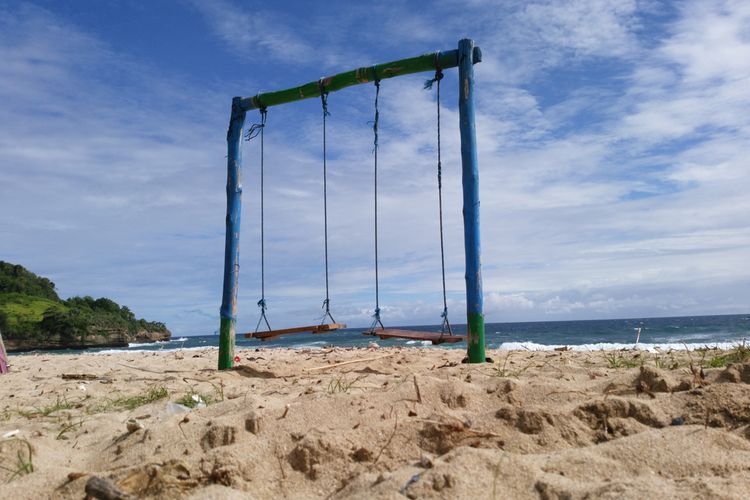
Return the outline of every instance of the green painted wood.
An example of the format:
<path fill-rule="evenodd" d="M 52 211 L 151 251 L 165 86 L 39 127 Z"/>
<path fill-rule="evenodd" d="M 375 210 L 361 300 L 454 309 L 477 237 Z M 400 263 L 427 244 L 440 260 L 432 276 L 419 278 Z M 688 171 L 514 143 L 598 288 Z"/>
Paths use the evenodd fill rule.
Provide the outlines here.
<path fill-rule="evenodd" d="M 484 314 L 468 314 L 467 319 L 467 330 L 468 338 L 467 353 L 470 363 L 483 363 L 487 360 L 486 356 L 485 333 Z"/>
<path fill-rule="evenodd" d="M 220 322 L 220 338 L 218 366 L 219 370 L 223 370 L 232 368 L 234 361 L 235 338 L 236 322 L 235 318 L 229 317 L 221 317 Z"/>
<path fill-rule="evenodd" d="M 321 93 L 321 81 L 325 92 L 334 92 L 351 86 L 375 81 L 376 77 L 381 80 L 403 75 L 429 71 L 435 71 L 436 63 L 443 69 L 457 67 L 459 63 L 457 50 L 430 53 L 419 56 L 361 68 L 327 77 L 296 87 L 274 92 L 260 93 L 255 96 L 240 99 L 240 105 L 243 110 L 260 109 L 310 98 L 319 97 Z M 481 62 L 481 50 L 475 46 L 473 56 L 473 63 Z"/>

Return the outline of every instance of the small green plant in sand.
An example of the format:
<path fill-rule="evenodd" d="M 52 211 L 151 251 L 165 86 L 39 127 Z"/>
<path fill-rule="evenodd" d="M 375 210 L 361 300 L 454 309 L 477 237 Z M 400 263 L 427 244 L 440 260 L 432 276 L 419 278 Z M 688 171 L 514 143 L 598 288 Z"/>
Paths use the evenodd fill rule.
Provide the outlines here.
<path fill-rule="evenodd" d="M 132 410 L 139 407 L 168 397 L 169 393 L 165 387 L 161 386 L 151 387 L 144 393 L 128 396 L 122 396 L 111 399 L 107 399 L 103 402 L 89 408 L 88 413 L 99 413 L 113 411 L 128 410 Z"/>
<path fill-rule="evenodd" d="M 190 391 L 175 401 L 177 403 L 181 405 L 185 406 L 189 408 L 194 408 L 203 402 L 206 406 L 208 403 L 201 395 L 196 392 Z"/>
<path fill-rule="evenodd" d="M 671 351 L 670 351 L 665 354 L 660 353 L 656 353 L 653 358 L 654 366 L 659 369 L 663 369 L 674 370 L 680 367 L 680 364 Z"/>
<path fill-rule="evenodd" d="M 70 423 L 63 424 L 60 431 L 57 435 L 55 439 L 58 440 L 67 440 L 68 438 L 67 433 L 77 428 L 81 429 L 85 421 L 82 419 L 78 421 Z"/>
<path fill-rule="evenodd" d="M 82 405 L 81 400 L 71 401 L 64 397 L 62 399 L 58 396 L 55 403 L 40 408 L 35 406 L 33 410 L 19 410 L 18 412 L 20 415 L 30 419 L 34 418 L 47 417 L 59 411 L 78 408 Z"/>
<path fill-rule="evenodd" d="M 344 375 L 340 375 L 329 382 L 327 390 L 329 394 L 344 393 L 348 393 L 351 389 L 358 388 L 357 383 L 364 377 L 357 377 L 353 379 L 349 379 Z"/>
<path fill-rule="evenodd" d="M 0 469 L 9 472 L 10 474 L 6 481 L 8 483 L 21 476 L 34 472 L 33 457 L 33 449 L 30 443 L 24 439 L 14 438 L 5 443 L 11 446 L 16 445 L 16 453 L 13 458 L 5 457 L 0 454 Z"/>
<path fill-rule="evenodd" d="M 501 362 L 501 360 L 496 361 L 493 366 L 497 376 L 502 377 L 518 378 L 521 374 L 527 370 L 532 366 L 532 362 L 530 361 L 525 365 L 518 368 L 512 369 L 508 366 L 516 362 L 511 361 L 512 351 L 510 351 Z"/>
<path fill-rule="evenodd" d="M 622 353 L 615 351 L 605 353 L 605 359 L 610 368 L 616 369 L 623 368 L 632 368 L 644 365 L 644 360 L 642 356 L 638 355 L 637 357 L 629 358 Z"/>
<path fill-rule="evenodd" d="M 735 348 L 729 351 L 714 355 L 707 362 L 701 363 L 705 366 L 715 368 L 721 368 L 733 363 L 742 363 L 750 360 L 750 349 L 743 340 L 742 342 L 737 344 Z"/>
<path fill-rule="evenodd" d="M 223 383 L 218 386 L 212 383 L 211 384 L 213 388 L 213 393 L 199 393 L 191 388 L 191 390 L 174 402 L 190 408 L 194 408 L 202 403 L 206 406 L 224 401 L 224 396 Z"/>
<path fill-rule="evenodd" d="M 164 387 L 160 386 L 158 387 L 152 387 L 144 394 L 139 394 L 132 396 L 121 397 L 113 400 L 113 405 L 119 409 L 132 410 L 136 408 L 167 397 L 169 396 L 168 390 Z"/>

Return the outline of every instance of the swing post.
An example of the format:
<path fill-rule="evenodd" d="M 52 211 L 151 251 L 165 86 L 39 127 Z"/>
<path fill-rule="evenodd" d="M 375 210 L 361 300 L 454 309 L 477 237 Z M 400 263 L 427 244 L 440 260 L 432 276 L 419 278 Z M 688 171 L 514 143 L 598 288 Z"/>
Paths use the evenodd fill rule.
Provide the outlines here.
<path fill-rule="evenodd" d="M 482 363 L 486 361 L 485 348 L 485 334 L 483 308 L 483 298 L 480 255 L 479 194 L 479 185 L 474 98 L 474 79 L 473 64 L 481 59 L 481 52 L 475 52 L 474 41 L 469 39 L 459 40 L 458 53 L 459 83 L 459 110 L 462 166 L 463 206 L 466 282 L 467 328 L 468 359 L 470 363 Z"/>
<path fill-rule="evenodd" d="M 233 364 L 236 331 L 237 301 L 239 269 L 239 246 L 242 190 L 242 168 L 241 147 L 242 135 L 246 112 L 242 109 L 239 97 L 235 97 L 232 102 L 232 109 L 227 138 L 227 203 L 225 249 L 223 290 L 221 310 L 218 369 L 222 370 L 232 368 Z"/>

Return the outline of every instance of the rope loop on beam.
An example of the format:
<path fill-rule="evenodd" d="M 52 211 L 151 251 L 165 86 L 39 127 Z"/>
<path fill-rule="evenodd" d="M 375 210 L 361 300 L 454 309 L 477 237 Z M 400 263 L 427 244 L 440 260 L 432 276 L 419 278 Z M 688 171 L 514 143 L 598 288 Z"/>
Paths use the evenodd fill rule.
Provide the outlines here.
<path fill-rule="evenodd" d="M 432 89 L 434 83 L 439 82 L 444 77 L 443 72 L 440 64 L 440 60 L 441 52 L 437 51 L 435 54 L 435 74 L 433 78 L 425 81 L 424 86 L 424 90 Z"/>

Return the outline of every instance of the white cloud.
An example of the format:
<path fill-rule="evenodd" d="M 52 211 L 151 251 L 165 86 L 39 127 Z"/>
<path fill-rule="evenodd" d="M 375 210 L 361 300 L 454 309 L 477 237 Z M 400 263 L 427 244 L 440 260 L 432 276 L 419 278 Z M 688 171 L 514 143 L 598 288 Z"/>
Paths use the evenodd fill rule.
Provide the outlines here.
<path fill-rule="evenodd" d="M 516 17 L 519 26 L 526 37 L 537 42 L 539 46 L 561 50 L 572 51 L 574 55 L 615 57 L 629 55 L 637 44 L 637 39 L 633 30 L 637 27 L 637 2 L 633 0 L 598 0 L 576 1 L 531 2 L 524 5 Z"/>
<path fill-rule="evenodd" d="M 502 294 L 495 292 L 486 293 L 485 300 L 485 309 L 487 313 L 494 313 L 501 314 L 509 311 L 514 312 L 518 310 L 532 309 L 536 306 L 534 302 L 521 293 L 511 294 Z"/>
<path fill-rule="evenodd" d="M 288 25 L 288 19 L 282 22 L 272 14 L 261 9 L 242 7 L 223 0 L 189 0 L 193 7 L 203 14 L 215 32 L 231 49 L 249 59 L 260 60 L 277 59 L 289 62 L 299 62 L 309 59 L 314 53 L 314 47 L 298 36 Z"/>
<path fill-rule="evenodd" d="M 750 4 L 741 0 L 720 0 L 715 2 L 687 2 L 682 9 L 682 18 L 675 23 L 672 35 L 659 49 L 665 60 L 678 64 L 686 84 L 727 83 L 734 80 L 745 80 L 749 77 L 748 66 L 750 59 Z"/>

